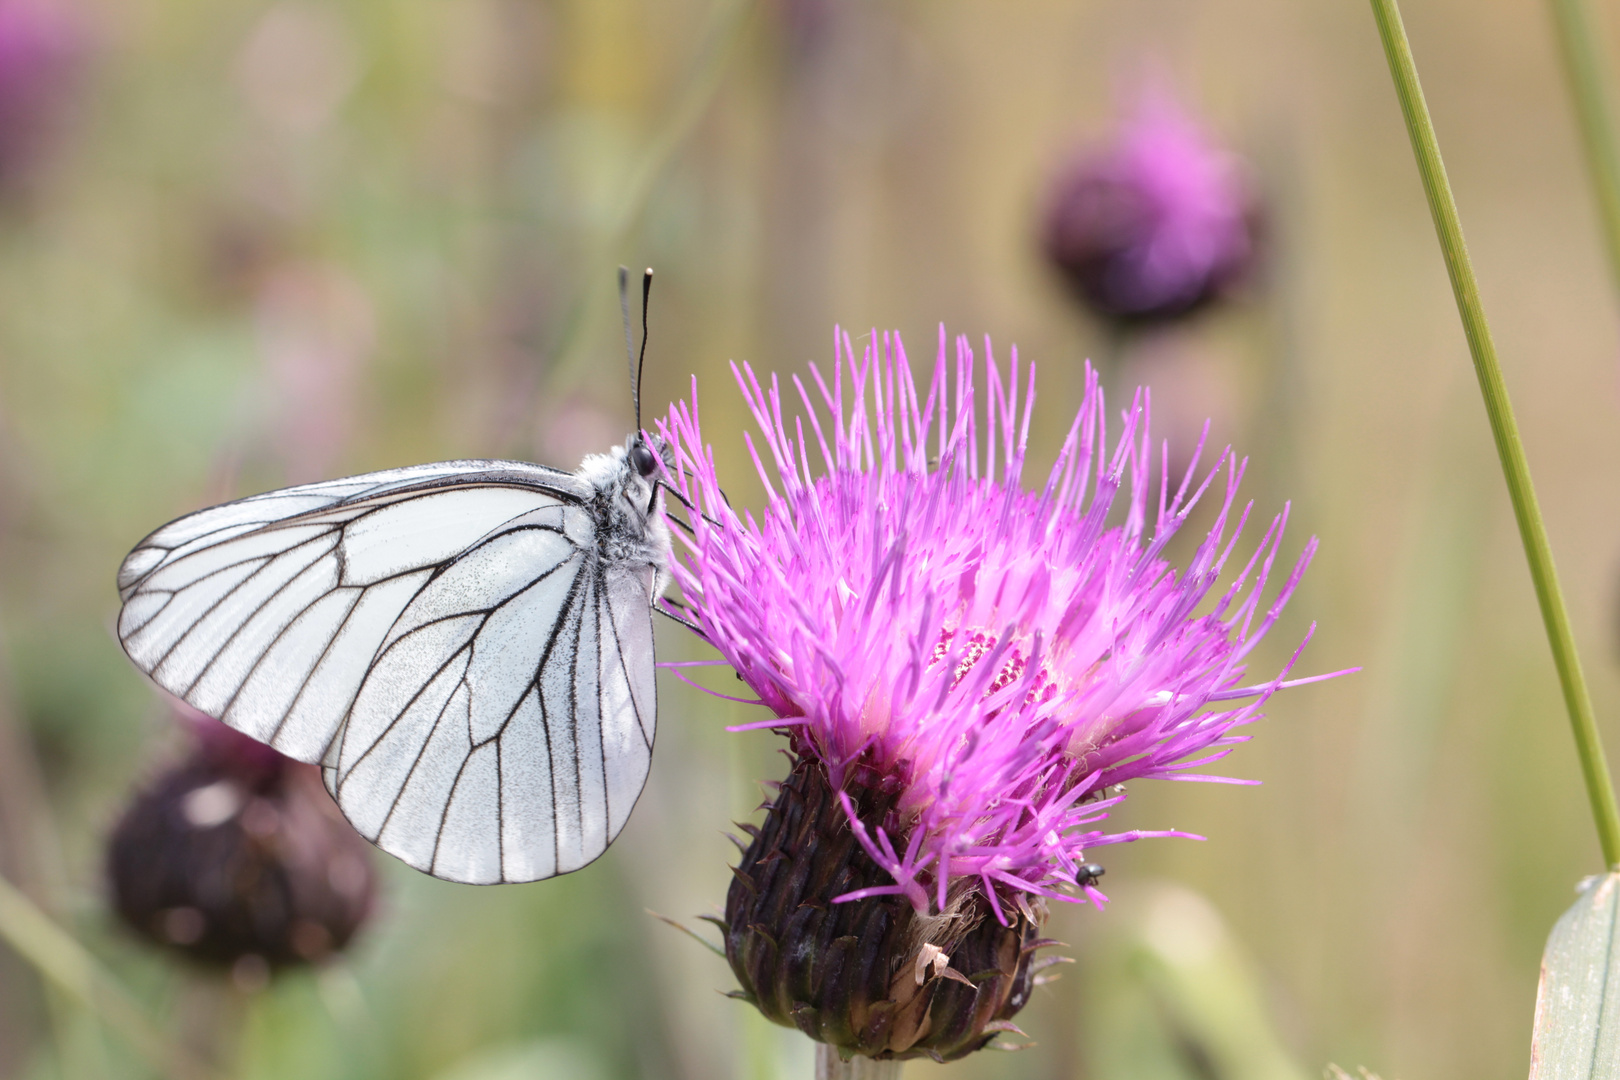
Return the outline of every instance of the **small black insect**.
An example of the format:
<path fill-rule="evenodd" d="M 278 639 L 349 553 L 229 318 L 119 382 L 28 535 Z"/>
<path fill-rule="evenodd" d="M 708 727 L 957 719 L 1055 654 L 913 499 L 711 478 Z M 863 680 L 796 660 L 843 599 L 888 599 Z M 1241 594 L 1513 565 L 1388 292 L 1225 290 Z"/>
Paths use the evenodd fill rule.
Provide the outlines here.
<path fill-rule="evenodd" d="M 1089 862 L 1081 865 L 1076 872 L 1075 881 L 1077 885 L 1083 888 L 1089 886 L 1095 885 L 1105 872 L 1105 868 L 1098 864 Z"/>

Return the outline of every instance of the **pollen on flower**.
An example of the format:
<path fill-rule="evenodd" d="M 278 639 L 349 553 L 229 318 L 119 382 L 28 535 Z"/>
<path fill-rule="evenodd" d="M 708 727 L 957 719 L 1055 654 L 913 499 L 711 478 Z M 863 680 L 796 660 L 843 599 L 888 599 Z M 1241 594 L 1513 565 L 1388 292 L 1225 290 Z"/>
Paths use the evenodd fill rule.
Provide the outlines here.
<path fill-rule="evenodd" d="M 975 630 L 965 635 L 966 647 L 956 663 L 953 687 L 969 674 L 977 663 L 996 648 L 999 640 L 995 635 Z M 1012 646 L 999 670 L 984 691 L 985 696 L 990 696 L 1019 681 L 1024 675 L 1028 660 L 1019 646 Z M 1039 666 L 1023 699 L 1027 703 L 1050 701 L 1057 694 L 1057 686 L 1048 670 Z M 951 656 L 951 644 L 957 633 L 955 629 L 941 630 L 940 638 L 929 658 L 928 667 L 941 663 Z"/>
<path fill-rule="evenodd" d="M 957 657 L 954 669 L 953 687 L 969 674 L 978 662 L 994 650 L 998 642 L 997 636 L 974 630 L 963 636 L 965 645 L 961 655 Z M 956 630 L 943 630 L 930 661 L 930 667 L 952 656 L 951 643 L 956 635 Z M 1005 668 L 995 681 L 993 688 L 997 690 L 1008 683 L 1003 678 L 1006 674 Z M 1013 660 L 1009 660 L 1009 665 L 1019 658 L 1015 651 Z"/>
<path fill-rule="evenodd" d="M 790 729 L 794 754 L 823 771 L 859 845 L 890 882 L 849 887 L 828 901 L 902 895 L 920 912 L 946 912 L 959 884 L 973 882 L 995 920 L 1006 926 L 1030 896 L 1101 902 L 1091 849 L 1148 836 L 1188 836 L 1175 830 L 1111 832 L 1102 827 L 1130 779 L 1177 778 L 1226 756 L 1287 677 L 1300 651 L 1276 675 L 1249 682 L 1247 659 L 1280 617 L 1316 547 L 1312 539 L 1275 587 L 1287 506 L 1240 557 L 1238 544 L 1253 509 L 1236 498 L 1245 463 L 1228 450 L 1200 474 L 1197 453 L 1183 477 L 1165 476 L 1166 451 L 1149 440 L 1149 394 L 1138 391 L 1111 440 L 1102 390 L 1088 367 L 1085 396 L 1053 467 L 1038 487 L 1022 483 L 1035 380 L 1013 351 L 1007 368 L 941 329 L 932 377 L 920 388 L 897 335 L 875 333 L 861 352 L 840 332 L 833 369 L 791 379 L 798 417 L 776 377 L 763 384 L 747 365 L 733 369 L 761 436 L 743 435 L 769 496 L 762 512 L 741 515 L 727 502 L 698 420 L 696 390 L 658 425 L 675 452 L 669 480 L 692 511 L 672 568 L 691 618 L 763 703 Z M 1206 495 L 1215 501 L 1212 524 L 1181 569 L 1164 558 L 1166 546 Z M 876 817 L 862 810 L 862 792 L 884 792 Z"/>

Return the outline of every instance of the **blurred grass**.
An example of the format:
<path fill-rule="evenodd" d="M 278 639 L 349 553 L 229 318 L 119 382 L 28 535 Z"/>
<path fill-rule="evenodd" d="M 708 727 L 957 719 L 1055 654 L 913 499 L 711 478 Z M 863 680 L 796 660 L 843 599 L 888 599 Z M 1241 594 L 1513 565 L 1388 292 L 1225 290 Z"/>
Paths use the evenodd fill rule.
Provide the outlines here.
<path fill-rule="evenodd" d="M 1364 675 L 1283 695 L 1228 765 L 1260 789 L 1140 784 L 1117 818 L 1126 827 L 1182 826 L 1211 836 L 1110 850 L 1107 885 L 1167 877 L 1204 893 L 1250 954 L 1284 1049 L 1309 1072 L 1330 1058 L 1425 1078 L 1523 1075 L 1540 949 L 1575 880 L 1599 867 L 1554 682 L 1484 424 L 1467 392 L 1467 360 L 1372 27 L 1361 7 L 1262 0 L 972 4 L 778 0 L 760 3 L 708 105 L 611 261 L 659 268 L 646 390 L 649 415 L 700 376 L 704 416 L 738 501 L 754 502 L 726 360 L 785 370 L 828 357 L 831 326 L 900 328 L 919 362 L 930 355 L 936 323 L 1011 345 L 1042 368 L 1031 459 L 1048 461 L 1078 400 L 1080 359 L 1101 353 L 1102 332 L 1070 309 L 1037 259 L 1030 232 L 1044 171 L 1079 138 L 1106 129 L 1114 84 L 1144 54 L 1166 62 L 1193 104 L 1258 165 L 1275 209 L 1272 281 L 1244 308 L 1210 316 L 1178 339 L 1164 378 L 1195 368 L 1229 400 L 1212 437 L 1258 453 L 1249 478 L 1266 514 L 1294 498 L 1296 543 L 1318 532 L 1322 553 L 1255 669 L 1275 668 L 1312 618 L 1322 626 L 1303 663 L 1313 672 L 1366 663 Z M 582 320 L 582 377 L 557 390 L 546 349 L 581 296 L 603 223 L 691 76 L 720 6 L 688 0 L 439 0 L 409 5 L 82 0 L 97 46 L 76 122 L 39 190 L 0 212 L 0 634 L 62 852 L 62 915 L 161 1021 L 183 1033 L 197 983 L 112 928 L 100 904 L 99 841 L 128 791 L 172 752 L 167 719 L 111 638 L 113 568 L 143 532 L 196 505 L 298 479 L 447 457 L 521 453 L 567 467 L 630 425 L 611 305 Z M 388 909 L 341 969 L 284 980 L 246 1006 L 240 1076 L 498 1078 L 504 1070 L 650 1078 L 807 1076 L 808 1047 L 723 998 L 725 965 L 642 912 L 687 918 L 723 901 L 730 845 L 718 833 L 759 801 L 745 778 L 781 775 L 771 736 L 720 731 L 747 716 L 667 680 L 655 774 L 624 838 L 590 870 L 534 887 L 456 889 L 390 865 Z M 1407 12 L 1519 412 L 1605 734 L 1616 738 L 1615 570 L 1620 566 L 1620 351 L 1595 220 L 1542 8 L 1435 0 Z M 1121 1076 L 1081 1036 L 1098 987 L 1083 966 L 1045 989 L 1019 1022 L 1039 1045 L 950 1066 L 955 1078 Z M 33 974 L 0 955 L 0 1076 L 59 1077 L 58 1050 L 102 1038 L 74 1027 L 55 1038 Z M 296 56 L 326 56 L 327 112 L 296 123 L 243 71 L 291 25 Z M 1124 888 L 1110 912 L 1059 911 L 1051 936 L 1090 943 L 1138 913 Z M 332 402 L 318 463 L 287 453 L 312 393 Z M 312 391 L 286 359 L 287 341 L 336 361 Z M 702 655 L 673 625 L 659 630 L 664 659 Z M 105 1076 L 146 1076 L 109 1035 Z"/>

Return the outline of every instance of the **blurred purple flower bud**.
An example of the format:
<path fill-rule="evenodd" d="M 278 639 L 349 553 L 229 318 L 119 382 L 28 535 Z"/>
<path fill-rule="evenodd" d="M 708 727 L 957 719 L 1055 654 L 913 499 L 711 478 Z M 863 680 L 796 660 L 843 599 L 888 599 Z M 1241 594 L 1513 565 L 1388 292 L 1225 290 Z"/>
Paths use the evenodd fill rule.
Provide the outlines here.
<path fill-rule="evenodd" d="M 147 938 L 206 965 L 229 970 L 239 984 L 255 986 L 276 968 L 320 961 L 345 947 L 373 909 L 375 881 L 368 845 L 343 820 L 323 788 L 317 768 L 287 758 L 216 721 L 188 710 L 183 719 L 195 737 L 190 755 L 136 796 L 113 831 L 108 847 L 107 866 L 116 911 L 127 925 Z"/>
<path fill-rule="evenodd" d="M 0 0 L 0 187 L 15 187 L 30 182 L 55 143 L 70 113 L 88 51 L 88 38 L 82 18 L 62 3 L 49 0 Z"/>
<path fill-rule="evenodd" d="M 1167 92 L 1144 93 L 1135 112 L 1111 145 L 1083 150 L 1058 170 L 1047 197 L 1042 228 L 1044 250 L 1079 299 L 1103 318 L 1123 323 L 1159 322 L 1184 316 L 1223 296 L 1248 273 L 1255 255 L 1258 208 L 1240 160 L 1216 146 Z"/>
<path fill-rule="evenodd" d="M 1166 476 L 1148 430 L 1148 395 L 1139 392 L 1113 442 L 1096 373 L 1045 486 L 1028 491 L 1021 481 L 1034 385 L 1022 386 L 1016 350 L 1008 372 L 986 355 L 986 401 L 979 405 L 974 352 L 959 338 L 952 367 L 943 327 L 931 381 L 921 396 L 897 335 L 875 336 L 859 360 L 846 334 L 830 380 L 812 367 L 818 402 L 795 376 L 803 419 L 789 426 L 778 381 L 762 386 L 747 366 L 735 373 L 764 442 L 745 436 L 769 498 L 762 514 L 739 514 L 723 494 L 693 401 L 677 404 L 659 427 L 676 454 L 670 480 L 692 512 L 671 567 L 689 617 L 775 717 L 753 725 L 789 731 L 796 764 L 738 865 L 726 904 L 726 952 L 745 995 L 768 1017 L 846 1051 L 881 1058 L 956 1058 L 984 1046 L 1028 1000 L 1048 900 L 1102 903 L 1092 849 L 1140 838 L 1190 833 L 1104 830 L 1129 781 L 1148 778 L 1222 780 L 1186 770 L 1223 759 L 1287 674 L 1249 681 L 1247 657 L 1280 617 L 1316 547 L 1312 539 L 1290 569 L 1279 568 L 1287 510 L 1271 521 L 1247 557 L 1234 558 L 1250 512 L 1236 497 L 1244 465 L 1228 450 L 1200 477 L 1196 454 L 1181 477 Z M 1216 512 L 1183 571 L 1164 559 L 1166 547 L 1207 493 Z"/>

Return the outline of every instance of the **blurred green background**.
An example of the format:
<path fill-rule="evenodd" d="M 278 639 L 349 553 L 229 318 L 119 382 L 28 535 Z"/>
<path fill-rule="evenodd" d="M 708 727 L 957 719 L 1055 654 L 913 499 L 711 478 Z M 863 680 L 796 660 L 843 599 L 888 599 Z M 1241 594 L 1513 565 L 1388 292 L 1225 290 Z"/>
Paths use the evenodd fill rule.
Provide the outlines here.
<path fill-rule="evenodd" d="M 660 738 L 651 783 L 623 838 L 590 869 L 547 884 L 479 889 L 435 882 L 385 858 L 386 903 L 361 943 L 337 964 L 245 997 L 173 965 L 115 927 L 104 909 L 100 842 L 131 790 L 179 752 L 173 720 L 116 645 L 114 568 L 151 527 L 205 503 L 302 480 L 449 457 L 520 456 L 568 467 L 631 425 L 611 275 L 619 261 L 659 269 L 644 401 L 652 415 L 699 377 L 705 422 L 735 497 L 757 506 L 728 360 L 786 371 L 829 357 L 832 327 L 898 329 L 928 358 L 937 324 L 1018 347 L 1041 371 L 1031 460 L 1048 462 L 1078 404 L 1085 357 L 1104 363 L 1113 387 L 1148 377 L 1175 439 L 1212 413 L 1215 440 L 1254 455 L 1247 486 L 1267 514 L 1294 500 L 1293 552 L 1313 532 L 1322 551 L 1255 669 L 1273 671 L 1316 619 L 1304 671 L 1366 665 L 1364 674 L 1283 694 L 1228 766 L 1261 788 L 1140 783 L 1114 820 L 1124 828 L 1184 827 L 1210 841 L 1149 841 L 1105 852 L 1112 908 L 1057 911 L 1048 930 L 1080 957 L 1018 1020 L 1038 1046 L 948 1066 L 956 1079 L 1314 1075 L 1330 1060 L 1412 1080 L 1525 1074 L 1540 947 L 1578 878 L 1601 867 L 1567 727 L 1460 330 L 1369 12 L 1354 0 L 1012 0 L 551 0 L 80 0 L 82 78 L 47 162 L 0 207 L 0 625 L 7 685 L 0 700 L 0 863 L 82 938 L 176 1037 L 239 1057 L 242 1078 L 807 1077 L 810 1044 L 717 994 L 733 985 L 724 964 L 643 911 L 688 918 L 723 903 L 732 848 L 720 834 L 784 768 L 773 735 L 721 730 L 757 716 L 660 676 Z M 1504 359 L 1605 732 L 1620 744 L 1616 571 L 1620 564 L 1620 374 L 1614 301 L 1545 10 L 1535 1 L 1411 0 L 1406 13 Z M 1268 204 L 1268 269 L 1243 301 L 1128 351 L 1073 306 L 1041 260 L 1034 230 L 1046 177 L 1075 145 L 1107 135 L 1125 89 L 1144 64 L 1158 65 L 1221 139 L 1248 157 Z M 122 1042 L 0 948 L 0 1077 L 150 1076 Z M 1231 969 L 1211 992 L 1257 1032 L 1270 1073 L 1197 1050 L 1197 1023 L 1181 1022 L 1157 961 L 1165 915 L 1216 934 Z M 677 626 L 659 626 L 663 659 L 705 656 Z"/>

